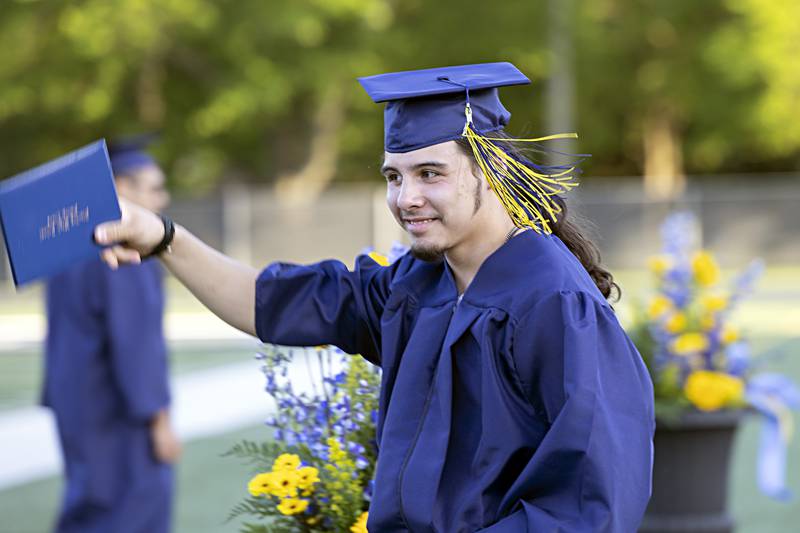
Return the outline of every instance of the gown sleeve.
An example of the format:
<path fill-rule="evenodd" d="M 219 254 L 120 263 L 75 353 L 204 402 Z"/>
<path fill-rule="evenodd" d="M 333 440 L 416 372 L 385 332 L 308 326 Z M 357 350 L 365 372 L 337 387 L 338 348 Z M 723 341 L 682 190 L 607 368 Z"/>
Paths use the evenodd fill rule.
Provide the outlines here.
<path fill-rule="evenodd" d="M 638 352 L 620 326 L 610 306 L 587 294 L 562 291 L 542 299 L 518 324 L 512 349 L 520 383 L 532 407 L 549 429 L 505 498 L 502 508 L 512 511 L 510 515 L 482 531 L 489 532 L 579 531 L 628 533 L 637 530 L 650 496 L 654 421 L 652 383 Z"/>
<path fill-rule="evenodd" d="M 309 346 L 332 344 L 351 354 L 360 354 L 374 364 L 380 365 L 380 317 L 389 294 L 389 282 L 397 264 L 390 267 L 382 267 L 366 256 L 361 256 L 356 262 L 356 267 L 352 272 L 341 262 L 331 260 L 309 265 L 294 265 L 283 263 L 274 263 L 261 272 L 256 282 L 256 329 L 258 337 L 265 342 L 290 346 Z"/>
<path fill-rule="evenodd" d="M 151 265 L 130 265 L 115 271 L 105 268 L 104 273 L 107 293 L 105 299 L 105 314 L 109 357 L 111 361 L 112 374 L 129 415 L 133 418 L 148 421 L 161 409 L 169 405 L 170 399 L 168 384 L 167 351 L 163 330 L 163 294 L 157 272 L 147 270 Z"/>

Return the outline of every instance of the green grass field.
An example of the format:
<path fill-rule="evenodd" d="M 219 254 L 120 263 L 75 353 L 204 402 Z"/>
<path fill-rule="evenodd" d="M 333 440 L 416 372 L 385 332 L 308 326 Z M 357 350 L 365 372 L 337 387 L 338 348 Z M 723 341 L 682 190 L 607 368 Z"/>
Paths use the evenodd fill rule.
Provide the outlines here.
<path fill-rule="evenodd" d="M 229 509 L 244 495 L 245 485 L 251 473 L 247 467 L 232 459 L 219 456 L 242 438 L 255 439 L 269 438 L 269 431 L 263 427 L 254 427 L 233 433 L 188 443 L 178 471 L 178 487 L 175 512 L 175 533 L 225 533 L 237 531 L 237 522 L 224 524 Z M 758 419 L 752 418 L 745 422 L 738 435 L 734 453 L 730 492 L 731 509 L 739 524 L 738 533 L 775 533 L 793 530 L 800 521 L 800 506 L 796 503 L 785 504 L 773 502 L 758 492 L 755 481 L 755 457 L 758 441 Z M 60 478 L 50 478 L 0 492 L 0 533 L 42 533 L 48 531 L 57 510 L 61 487 Z M 800 337 L 755 338 L 753 347 L 757 353 L 773 353 L 764 369 L 784 372 L 800 383 Z M 35 393 L 30 384 L 37 382 L 36 367 L 28 353 L 8 357 L 0 356 L 0 374 L 3 378 L 2 390 L 17 377 L 16 394 L 12 396 L 12 403 L 21 403 Z M 179 351 L 174 355 L 176 372 L 222 364 L 248 354 Z M 792 441 L 789 463 L 789 484 L 800 493 L 800 437 Z"/>
<path fill-rule="evenodd" d="M 41 380 L 42 364 L 41 349 L 30 348 L 10 351 L 0 351 L 0 410 L 31 405 L 37 403 Z M 192 371 L 245 361 L 253 357 L 255 350 L 238 346 L 233 347 L 229 344 L 212 344 L 202 347 L 173 347 L 170 356 L 170 368 L 173 376 Z"/>
<path fill-rule="evenodd" d="M 206 533 L 224 533 L 238 531 L 238 522 L 225 523 L 228 512 L 245 494 L 247 481 L 252 473 L 247 466 L 234 459 L 219 456 L 241 439 L 267 439 L 272 432 L 262 425 L 211 438 L 193 441 L 185 444 L 183 457 L 178 469 L 177 491 L 174 512 L 175 531 Z M 60 477 L 53 477 L 0 491 L 0 533 L 43 533 L 49 531 L 57 513 L 63 484 Z M 0 352 L 0 411 L 33 405 L 38 399 L 42 368 L 42 360 L 39 348 Z M 243 361 L 252 358 L 254 351 L 244 347 L 222 344 L 202 347 L 173 347 L 170 356 L 171 369 L 173 376 Z"/>
<path fill-rule="evenodd" d="M 233 433 L 188 443 L 178 471 L 178 487 L 175 512 L 175 533 L 225 533 L 237 531 L 237 523 L 223 524 L 231 507 L 243 496 L 250 472 L 247 467 L 220 455 L 242 438 L 257 439 L 268 438 L 269 431 L 262 427 L 254 427 Z M 735 316 L 735 322 L 753 336 L 755 354 L 769 354 L 764 370 L 785 372 L 800 384 L 800 269 L 771 269 L 751 300 L 745 303 Z M 755 481 L 755 459 L 758 442 L 759 420 L 752 418 L 744 423 L 737 437 L 734 453 L 730 491 L 730 506 L 739 526 L 738 533 L 775 533 L 795 530 L 800 522 L 800 506 L 797 502 L 786 504 L 774 502 L 759 493 Z M 61 487 L 61 479 L 54 477 L 0 492 L 0 533 L 42 533 L 48 531 L 57 511 Z M 0 410 L 30 405 L 37 400 L 42 362 L 37 350 L 0 352 Z M 205 348 L 174 348 L 171 358 L 173 373 L 179 373 L 242 361 L 252 356 L 252 349 L 209 346 Z M 625 291 L 623 303 L 617 306 L 624 324 L 631 303 L 647 283 L 647 274 L 637 271 L 615 272 Z M 35 290 L 25 294 L 0 298 L 0 316 L 16 312 L 35 313 L 42 311 Z M 800 435 L 796 435 L 791 445 L 788 476 L 790 487 L 800 495 Z M 178 289 L 170 307 L 173 312 L 194 312 L 200 307 Z"/>
<path fill-rule="evenodd" d="M 251 474 L 249 467 L 231 458 L 219 456 L 241 439 L 253 440 L 267 438 L 271 432 L 265 427 L 255 427 L 217 437 L 192 442 L 185 446 L 183 456 L 177 471 L 177 488 L 174 515 L 175 532 L 196 533 L 235 533 L 238 529 L 239 521 L 225 522 L 228 512 L 246 493 L 246 486 Z M 57 513 L 63 483 L 60 478 L 53 477 L 0 492 L 0 533 L 44 533 L 50 531 Z"/>

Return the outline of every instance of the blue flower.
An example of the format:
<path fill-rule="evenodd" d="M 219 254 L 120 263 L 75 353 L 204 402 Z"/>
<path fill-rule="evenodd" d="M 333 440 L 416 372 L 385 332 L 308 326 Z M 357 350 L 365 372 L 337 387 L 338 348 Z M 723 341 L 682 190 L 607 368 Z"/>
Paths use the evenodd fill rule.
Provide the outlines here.
<path fill-rule="evenodd" d="M 728 362 L 728 372 L 734 375 L 742 376 L 747 371 L 750 365 L 750 353 L 748 344 L 745 342 L 736 342 L 729 345 L 726 349 L 726 354 Z"/>
<path fill-rule="evenodd" d="M 364 446 L 356 442 L 349 441 L 347 444 L 347 448 L 348 452 L 355 455 L 359 455 L 364 454 L 365 450 Z"/>
<path fill-rule="evenodd" d="M 397 241 L 394 241 L 390 249 L 387 257 L 390 263 L 393 263 L 399 259 L 408 252 L 410 248 Z"/>

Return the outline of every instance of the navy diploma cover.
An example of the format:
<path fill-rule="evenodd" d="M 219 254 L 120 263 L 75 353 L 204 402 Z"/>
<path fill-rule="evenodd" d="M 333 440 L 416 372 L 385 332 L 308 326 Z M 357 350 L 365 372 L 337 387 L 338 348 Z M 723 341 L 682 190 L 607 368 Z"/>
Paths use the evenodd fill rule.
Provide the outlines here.
<path fill-rule="evenodd" d="M 98 224 L 111 220 L 118 220 L 121 216 L 105 141 L 100 140 L 37 167 L 0 182 L 0 218 L 16 286 L 53 275 L 77 263 L 97 256 L 101 248 L 93 241 L 93 230 Z"/>

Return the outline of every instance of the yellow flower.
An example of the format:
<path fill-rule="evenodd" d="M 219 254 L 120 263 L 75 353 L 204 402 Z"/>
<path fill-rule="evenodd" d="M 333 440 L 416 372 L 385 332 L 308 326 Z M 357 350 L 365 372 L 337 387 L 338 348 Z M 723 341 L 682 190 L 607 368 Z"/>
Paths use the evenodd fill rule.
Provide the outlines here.
<path fill-rule="evenodd" d="M 707 337 L 703 333 L 689 332 L 678 336 L 672 343 L 672 348 L 673 352 L 679 355 L 688 355 L 694 353 L 701 352 L 707 349 L 709 345 Z"/>
<path fill-rule="evenodd" d="M 368 512 L 363 512 L 359 517 L 353 525 L 351 526 L 350 531 L 353 533 L 368 533 L 367 526 Z"/>
<path fill-rule="evenodd" d="M 742 380 L 729 374 L 704 370 L 700 370 L 691 373 L 687 379 L 684 388 L 684 392 L 688 400 L 699 409 L 706 411 L 712 411 L 734 403 L 740 402 L 743 396 L 744 384 Z"/>
<path fill-rule="evenodd" d="M 316 483 L 320 481 L 318 469 L 308 466 L 298 469 L 297 473 L 298 477 L 298 488 L 305 490 L 309 489 Z"/>
<path fill-rule="evenodd" d="M 657 276 L 662 276 L 672 265 L 672 261 L 670 257 L 665 255 L 659 255 L 648 258 L 648 265 L 651 271 Z"/>
<path fill-rule="evenodd" d="M 704 314 L 700 320 L 700 325 L 703 330 L 707 331 L 712 330 L 716 323 L 715 315 L 711 314 Z"/>
<path fill-rule="evenodd" d="M 651 301 L 648 308 L 648 314 L 651 319 L 656 319 L 662 316 L 673 307 L 672 301 L 668 298 L 662 295 L 656 295 Z"/>
<path fill-rule="evenodd" d="M 298 484 L 299 478 L 296 470 L 279 470 L 272 472 L 272 484 L 270 494 L 282 498 L 293 498 L 297 496 Z"/>
<path fill-rule="evenodd" d="M 703 307 L 710 313 L 715 313 L 724 310 L 727 306 L 728 302 L 728 298 L 724 296 L 720 295 L 706 295 L 701 298 L 700 302 Z"/>
<path fill-rule="evenodd" d="M 253 477 L 248 484 L 248 490 L 252 496 L 256 497 L 262 495 L 266 495 L 271 492 L 272 482 L 272 473 L 262 473 Z"/>
<path fill-rule="evenodd" d="M 378 265 L 386 267 L 390 265 L 388 258 L 384 255 L 374 251 L 368 253 L 368 257 L 374 260 Z"/>
<path fill-rule="evenodd" d="M 735 342 L 739 339 L 739 333 L 738 329 L 730 326 L 725 326 L 721 334 L 721 341 L 725 344 L 729 344 Z"/>
<path fill-rule="evenodd" d="M 702 286 L 709 286 L 714 284 L 718 281 L 720 272 L 717 264 L 713 256 L 708 251 L 700 251 L 694 254 L 692 261 L 692 266 L 694 277 L 697 283 Z"/>
<path fill-rule="evenodd" d="M 684 313 L 680 312 L 676 312 L 670 317 L 665 324 L 665 328 L 669 333 L 676 334 L 682 331 L 686 328 L 687 323 L 687 319 Z"/>
<path fill-rule="evenodd" d="M 285 453 L 276 458 L 273 465 L 273 471 L 290 470 L 296 470 L 300 465 L 300 459 L 298 455 Z"/>
<path fill-rule="evenodd" d="M 306 500 L 295 498 L 284 498 L 276 508 L 284 515 L 292 515 L 301 513 L 305 511 L 309 504 L 308 500 Z"/>
<path fill-rule="evenodd" d="M 339 442 L 335 438 L 331 437 L 327 439 L 327 443 L 329 448 L 329 459 L 332 464 L 337 465 L 341 463 L 346 461 L 348 457 L 347 452 L 343 450 Z"/>

